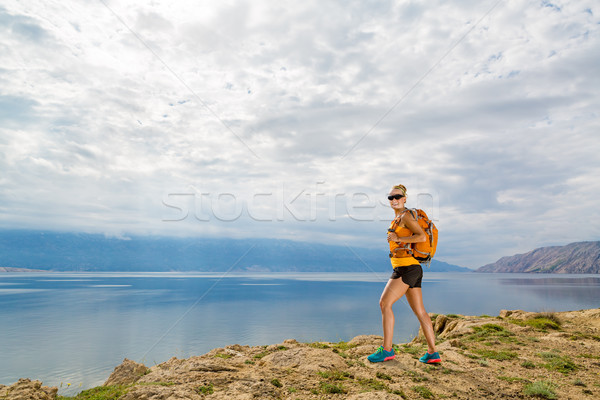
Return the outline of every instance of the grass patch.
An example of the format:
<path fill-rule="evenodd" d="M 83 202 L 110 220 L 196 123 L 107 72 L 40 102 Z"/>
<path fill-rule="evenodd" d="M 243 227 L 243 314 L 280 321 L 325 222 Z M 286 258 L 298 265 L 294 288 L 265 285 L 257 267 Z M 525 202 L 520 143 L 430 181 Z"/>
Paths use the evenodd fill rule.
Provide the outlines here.
<path fill-rule="evenodd" d="M 446 317 L 449 318 L 454 318 L 463 319 L 464 317 L 459 315 L 453 314 L 447 314 Z"/>
<path fill-rule="evenodd" d="M 475 326 L 472 328 L 474 332 L 480 336 L 513 336 L 514 334 L 501 325 L 491 323 L 487 323 L 480 326 Z"/>
<path fill-rule="evenodd" d="M 216 353 L 214 357 L 222 358 L 224 359 L 228 359 L 234 357 L 230 354 L 220 353 Z"/>
<path fill-rule="evenodd" d="M 474 352 L 484 357 L 489 359 L 493 359 L 501 361 L 514 359 L 518 357 L 517 353 L 508 351 L 498 351 L 487 349 L 475 349 Z"/>
<path fill-rule="evenodd" d="M 342 351 L 346 351 L 353 348 L 357 347 L 357 345 L 355 344 L 348 344 L 347 342 L 341 341 L 340 342 L 333 344 L 333 346 L 334 348 Z"/>
<path fill-rule="evenodd" d="M 112 386 L 101 386 L 85 390 L 73 397 L 62 396 L 58 396 L 58 400 L 116 400 L 122 396 L 126 393 L 129 386 L 121 385 L 116 385 Z"/>
<path fill-rule="evenodd" d="M 542 312 L 537 314 L 532 318 L 544 318 L 552 321 L 558 325 L 558 326 L 562 326 L 562 322 L 556 313 L 552 312 Z"/>
<path fill-rule="evenodd" d="M 573 383 L 573 385 L 578 386 L 585 387 L 587 386 L 584 382 L 579 379 L 576 379 Z"/>
<path fill-rule="evenodd" d="M 343 351 L 338 350 L 337 348 L 333 348 L 332 351 L 337 354 L 343 358 L 349 358 L 350 356 L 346 353 Z"/>
<path fill-rule="evenodd" d="M 262 352 L 257 354 L 253 356 L 254 357 L 252 358 L 261 359 L 269 354 L 269 352 L 268 351 L 264 351 Z"/>
<path fill-rule="evenodd" d="M 211 383 L 200 386 L 195 389 L 198 394 L 209 395 L 214 393 L 214 388 L 212 383 Z"/>
<path fill-rule="evenodd" d="M 477 360 L 481 358 L 481 357 L 477 355 L 464 352 L 458 352 L 468 358 Z"/>
<path fill-rule="evenodd" d="M 366 364 L 364 362 L 360 361 L 356 361 L 346 360 L 346 363 L 351 367 L 355 365 L 362 367 L 366 367 Z"/>
<path fill-rule="evenodd" d="M 387 385 L 382 382 L 379 381 L 371 378 L 372 379 L 359 379 L 358 382 L 361 386 L 374 390 L 388 390 L 388 389 Z"/>
<path fill-rule="evenodd" d="M 417 393 L 422 397 L 426 399 L 430 399 L 434 398 L 434 396 L 430 389 L 426 388 L 428 387 L 418 385 L 411 388 L 411 389 Z"/>
<path fill-rule="evenodd" d="M 538 317 L 539 318 L 534 318 L 530 320 L 526 321 L 526 325 L 532 326 L 536 329 L 540 330 L 544 330 L 551 329 L 558 330 L 560 329 L 560 325 L 550 319 Z"/>
<path fill-rule="evenodd" d="M 558 317 L 555 313 L 547 312 L 539 313 L 526 320 L 521 320 L 511 319 L 510 322 L 517 325 L 524 326 L 530 326 L 538 330 L 543 331 L 547 331 L 548 329 L 559 330 L 562 323 Z"/>
<path fill-rule="evenodd" d="M 212 394 L 215 392 L 215 388 L 213 387 L 212 383 L 208 383 L 201 386 L 198 386 L 196 389 L 196 393 L 201 394 Z"/>
<path fill-rule="evenodd" d="M 415 346 L 413 346 L 406 344 L 401 345 L 403 346 L 397 347 L 397 351 L 410 354 L 416 357 L 417 358 L 421 356 L 424 351 L 424 347 L 419 345 Z"/>
<path fill-rule="evenodd" d="M 524 378 L 518 377 L 500 376 L 499 376 L 496 378 L 509 382 L 525 382 L 530 383 L 530 381 Z"/>
<path fill-rule="evenodd" d="M 390 376 L 381 372 L 377 372 L 376 375 L 376 376 L 378 379 L 387 380 L 391 381 L 393 379 Z"/>
<path fill-rule="evenodd" d="M 342 387 L 344 386 L 340 385 L 337 385 L 332 383 L 326 382 L 321 382 L 321 389 L 323 393 L 330 394 L 343 394 L 347 392 L 348 391 Z"/>
<path fill-rule="evenodd" d="M 337 354 L 346 359 L 351 357 L 350 356 L 350 355 L 345 352 L 348 350 L 356 347 L 359 345 L 353 344 L 348 344 L 347 342 L 341 341 L 332 345 L 332 351 Z"/>
<path fill-rule="evenodd" d="M 538 355 L 547 362 L 541 365 L 550 371 L 554 370 L 562 373 L 566 375 L 567 374 L 574 371 L 578 368 L 569 357 L 560 355 L 553 352 L 543 352 Z"/>
<path fill-rule="evenodd" d="M 493 339 L 497 341 L 509 342 L 516 341 L 513 333 L 504 327 L 500 325 L 491 323 L 487 323 L 480 326 L 473 327 L 473 333 L 469 335 L 464 338 L 465 340 L 480 341 L 488 341 Z"/>
<path fill-rule="evenodd" d="M 428 381 L 429 379 L 429 378 L 418 373 L 414 371 L 407 371 L 407 374 L 411 376 L 413 381 L 416 382 L 421 382 Z"/>
<path fill-rule="evenodd" d="M 308 343 L 308 346 L 315 348 L 322 349 L 327 349 L 331 347 L 331 346 L 325 343 L 319 342 L 311 342 L 313 343 Z"/>
<path fill-rule="evenodd" d="M 576 356 L 579 358 L 594 359 L 600 359 L 600 355 L 586 354 L 580 354 Z"/>
<path fill-rule="evenodd" d="M 525 395 L 538 397 L 546 399 L 557 399 L 557 396 L 554 390 L 555 385 L 553 383 L 546 381 L 536 381 L 536 382 L 526 385 L 523 391 Z"/>
<path fill-rule="evenodd" d="M 280 381 L 276 378 L 275 378 L 271 380 L 271 384 L 274 386 L 279 388 L 283 386 Z"/>
<path fill-rule="evenodd" d="M 261 359 L 267 355 L 273 353 L 271 352 L 288 350 L 289 349 L 285 346 L 281 345 L 271 351 L 267 350 L 266 351 L 267 346 L 262 346 L 265 350 L 259 353 L 254 355 L 253 358 L 257 359 Z M 226 357 L 222 356 L 218 354 L 216 356 L 224 358 L 229 358 L 232 356 Z M 247 361 L 246 364 L 250 364 Z"/>
<path fill-rule="evenodd" d="M 528 360 L 524 360 L 520 365 L 525 368 L 530 369 L 532 369 L 536 367 L 534 363 Z"/>

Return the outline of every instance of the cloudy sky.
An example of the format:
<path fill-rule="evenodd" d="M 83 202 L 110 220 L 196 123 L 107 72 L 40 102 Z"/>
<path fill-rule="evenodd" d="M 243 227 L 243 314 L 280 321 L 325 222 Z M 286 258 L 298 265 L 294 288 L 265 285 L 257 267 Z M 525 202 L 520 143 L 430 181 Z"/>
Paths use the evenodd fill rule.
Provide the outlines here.
<path fill-rule="evenodd" d="M 256 238 L 263 237 L 385 248 L 385 230 L 392 214 L 385 196 L 391 185 L 403 182 L 408 188 L 409 206 L 425 208 L 440 228 L 439 260 L 474 268 L 507 256 L 542 246 L 600 239 L 600 155 L 600 8 L 596 2 L 504 0 L 480 1 L 175 1 L 4 1 L 0 5 L 0 227 L 101 233 L 111 236 L 147 235 Z"/>

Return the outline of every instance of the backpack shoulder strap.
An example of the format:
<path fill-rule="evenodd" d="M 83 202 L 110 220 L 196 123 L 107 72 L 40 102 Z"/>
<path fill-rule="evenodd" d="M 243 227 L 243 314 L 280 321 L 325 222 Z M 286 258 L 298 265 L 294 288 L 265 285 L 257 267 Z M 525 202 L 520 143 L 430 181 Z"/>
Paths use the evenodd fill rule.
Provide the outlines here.
<path fill-rule="evenodd" d="M 415 209 L 406 208 L 399 216 L 395 217 L 389 230 L 387 231 L 393 232 L 398 226 L 400 222 L 402 217 L 406 212 L 410 212 L 413 217 L 416 221 L 417 220 L 418 214 Z"/>
<path fill-rule="evenodd" d="M 407 212 L 411 212 L 410 213 L 416 221 L 417 220 L 419 215 L 417 209 L 413 208 L 408 208 L 400 215 L 402 215 Z"/>

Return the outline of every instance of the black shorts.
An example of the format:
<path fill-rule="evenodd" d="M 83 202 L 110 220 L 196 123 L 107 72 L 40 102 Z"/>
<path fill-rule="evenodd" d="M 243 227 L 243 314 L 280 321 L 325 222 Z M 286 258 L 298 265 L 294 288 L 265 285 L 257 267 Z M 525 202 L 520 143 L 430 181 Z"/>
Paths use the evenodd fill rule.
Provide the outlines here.
<path fill-rule="evenodd" d="M 422 280 L 423 275 L 423 271 L 421 265 L 417 264 L 412 265 L 394 268 L 393 272 L 390 279 L 395 279 L 402 278 L 402 281 L 406 284 L 411 288 L 420 288 Z"/>

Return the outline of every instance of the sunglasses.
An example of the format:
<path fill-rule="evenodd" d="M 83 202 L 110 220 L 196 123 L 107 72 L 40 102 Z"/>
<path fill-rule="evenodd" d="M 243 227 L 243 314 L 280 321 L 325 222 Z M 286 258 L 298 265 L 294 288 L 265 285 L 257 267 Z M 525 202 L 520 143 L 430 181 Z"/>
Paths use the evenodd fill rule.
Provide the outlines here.
<path fill-rule="evenodd" d="M 388 200 L 390 201 L 394 199 L 398 200 L 406 196 L 399 194 L 394 194 L 396 195 L 391 195 L 387 196 Z"/>

